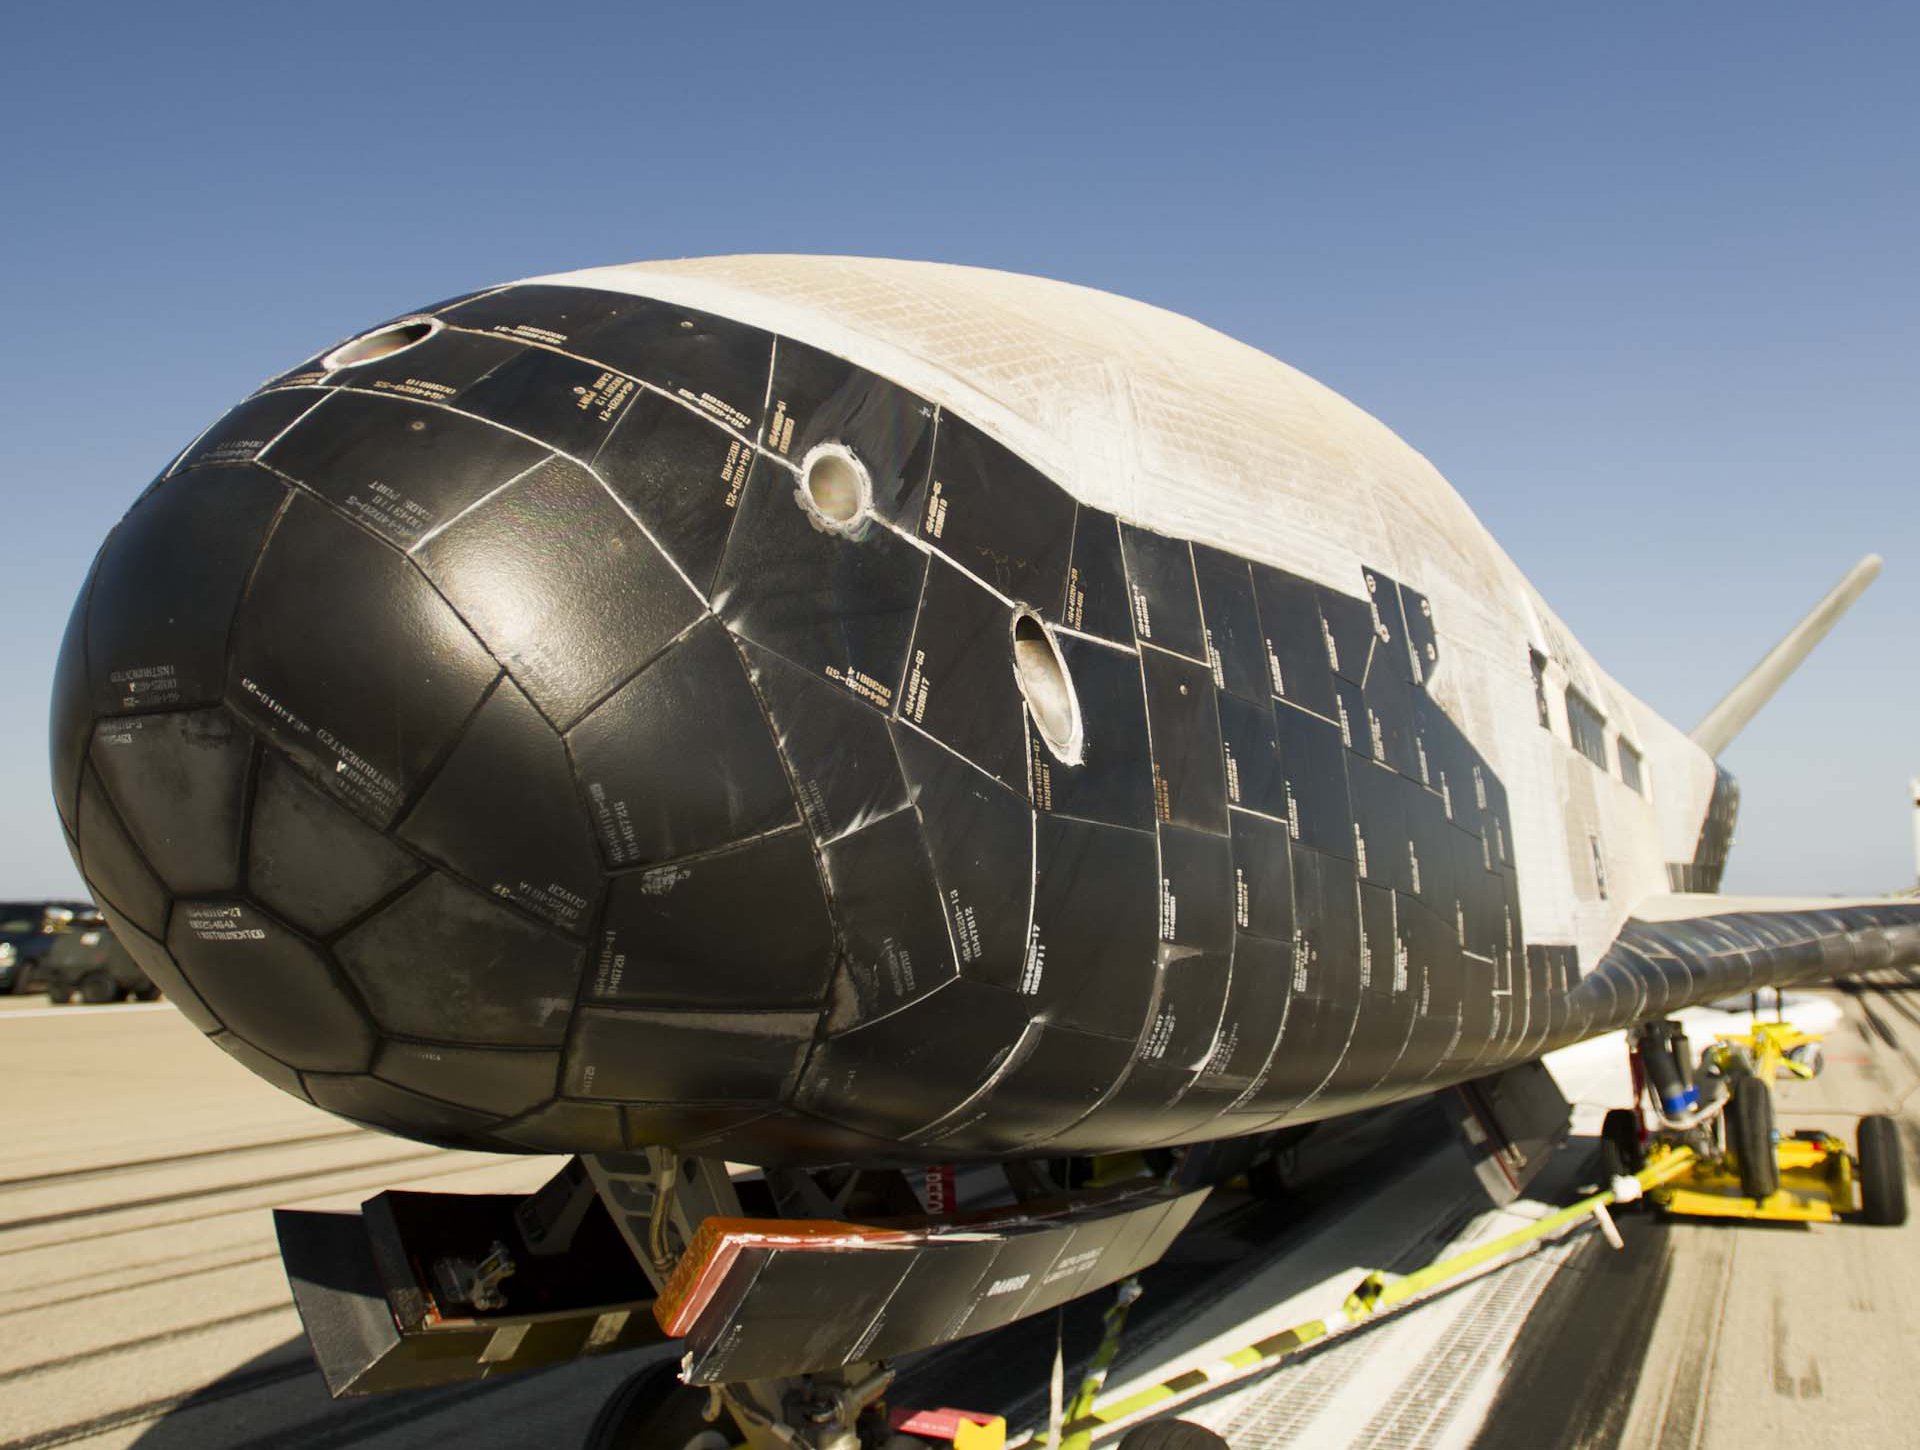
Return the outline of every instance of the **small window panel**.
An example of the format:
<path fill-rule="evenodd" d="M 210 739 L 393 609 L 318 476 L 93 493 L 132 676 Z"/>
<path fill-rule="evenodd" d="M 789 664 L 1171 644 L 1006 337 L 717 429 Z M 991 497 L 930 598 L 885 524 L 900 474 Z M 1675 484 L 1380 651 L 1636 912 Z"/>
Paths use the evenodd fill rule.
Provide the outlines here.
<path fill-rule="evenodd" d="M 1605 720 L 1596 707 L 1574 688 L 1569 686 L 1566 692 L 1566 704 L 1571 742 L 1576 749 L 1604 771 L 1608 767 L 1606 744 Z"/>
<path fill-rule="evenodd" d="M 1551 718 L 1548 700 L 1545 672 L 1546 668 L 1546 657 L 1537 650 L 1529 650 L 1538 720 L 1541 727 L 1551 730 Z"/>
<path fill-rule="evenodd" d="M 1643 760 L 1641 753 L 1623 737 L 1616 742 L 1621 778 L 1624 783 L 1638 794 L 1645 795 Z"/>

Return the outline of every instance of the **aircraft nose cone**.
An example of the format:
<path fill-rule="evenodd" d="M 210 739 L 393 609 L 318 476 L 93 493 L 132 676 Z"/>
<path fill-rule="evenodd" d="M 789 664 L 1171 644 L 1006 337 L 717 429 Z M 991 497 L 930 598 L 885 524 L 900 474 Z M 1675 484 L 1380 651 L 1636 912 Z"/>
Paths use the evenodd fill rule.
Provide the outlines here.
<path fill-rule="evenodd" d="M 693 1136 L 681 1105 L 727 1099 L 766 1112 L 788 1087 L 812 1034 L 833 965 L 831 925 L 809 835 L 738 647 L 681 566 L 592 471 L 563 450 L 496 423 L 410 397 L 292 385 L 255 396 L 214 427 L 137 504 L 107 541 L 72 617 L 57 673 L 52 725 L 54 787 L 75 859 L 132 952 L 203 1030 L 262 1076 L 343 1115 L 434 1141 L 578 1150 Z"/>

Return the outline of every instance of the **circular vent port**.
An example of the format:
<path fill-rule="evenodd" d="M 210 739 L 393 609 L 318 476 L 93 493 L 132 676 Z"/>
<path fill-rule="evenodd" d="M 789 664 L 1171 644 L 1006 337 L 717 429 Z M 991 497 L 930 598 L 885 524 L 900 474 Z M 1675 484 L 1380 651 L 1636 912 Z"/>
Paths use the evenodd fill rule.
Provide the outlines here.
<path fill-rule="evenodd" d="M 415 346 L 440 329 L 442 325 L 437 319 L 413 318 L 389 324 L 352 340 L 337 348 L 323 359 L 322 367 L 329 372 L 378 360 Z"/>
<path fill-rule="evenodd" d="M 1036 614 L 1023 613 L 1015 617 L 1013 632 L 1014 668 L 1019 687 L 1037 727 L 1053 756 L 1067 764 L 1079 764 L 1083 746 L 1083 724 L 1076 696 L 1064 660 L 1053 637 Z"/>
<path fill-rule="evenodd" d="M 838 443 L 822 443 L 810 450 L 801 465 L 801 498 L 810 513 L 830 528 L 845 531 L 861 521 L 871 505 L 871 485 L 865 467 L 849 449 Z"/>

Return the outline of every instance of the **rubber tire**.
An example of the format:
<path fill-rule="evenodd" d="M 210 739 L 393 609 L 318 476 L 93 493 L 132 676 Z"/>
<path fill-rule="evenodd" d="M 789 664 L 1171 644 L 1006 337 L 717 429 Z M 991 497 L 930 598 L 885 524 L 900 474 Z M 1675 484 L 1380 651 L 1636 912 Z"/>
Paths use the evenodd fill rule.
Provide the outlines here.
<path fill-rule="evenodd" d="M 130 994 L 132 999 L 142 1002 L 151 1002 L 159 1000 L 161 996 L 161 989 L 156 985 L 150 984 L 132 990 Z"/>
<path fill-rule="evenodd" d="M 1884 1115 L 1868 1115 L 1859 1121 L 1857 1139 L 1857 1151 L 1862 1203 L 1862 1217 L 1866 1223 L 1879 1226 L 1901 1226 L 1908 1220 L 1908 1210 L 1902 1146 L 1895 1120 Z"/>
<path fill-rule="evenodd" d="M 82 977 L 78 985 L 79 994 L 83 1002 L 93 1005 L 103 1005 L 120 1001 L 122 991 L 109 974 L 102 970 L 94 970 Z"/>
<path fill-rule="evenodd" d="M 63 984 L 49 984 L 46 990 L 49 1005 L 69 1005 L 72 1000 L 72 988 Z"/>
<path fill-rule="evenodd" d="M 1640 1140 L 1639 1116 L 1633 1110 L 1617 1108 L 1606 1111 L 1601 1128 L 1601 1164 L 1608 1178 L 1634 1175 L 1645 1166 L 1644 1147 Z"/>
<path fill-rule="evenodd" d="M 1773 1138 L 1775 1121 L 1770 1086 L 1766 1081 L 1751 1075 L 1741 1075 L 1733 1081 L 1731 1099 L 1725 1111 L 1726 1141 L 1746 1197 L 1758 1201 L 1771 1197 L 1779 1188 L 1779 1173 Z"/>
<path fill-rule="evenodd" d="M 1175 1419 L 1149 1421 L 1129 1431 L 1119 1442 L 1118 1450 L 1230 1450 L 1229 1443 L 1212 1431 L 1193 1423 Z"/>
<path fill-rule="evenodd" d="M 582 1450 L 726 1450 L 740 1441 L 729 1417 L 714 1425 L 702 1418 L 709 1394 L 680 1383 L 675 1363 L 667 1362 L 639 1371 L 621 1383 L 605 1403 L 589 1429 Z"/>

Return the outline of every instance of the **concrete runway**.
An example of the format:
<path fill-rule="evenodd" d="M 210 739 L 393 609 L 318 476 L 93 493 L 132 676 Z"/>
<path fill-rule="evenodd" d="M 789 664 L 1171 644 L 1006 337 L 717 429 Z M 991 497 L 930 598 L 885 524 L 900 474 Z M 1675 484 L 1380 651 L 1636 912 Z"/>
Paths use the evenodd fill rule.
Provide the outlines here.
<path fill-rule="evenodd" d="M 0 1078 L 10 1110 L 0 1157 L 0 1450 L 58 1446 L 326 1450 L 331 1446 L 576 1446 L 607 1393 L 643 1361 L 631 1355 L 469 1389 L 330 1403 L 308 1360 L 272 1241 L 272 1205 L 349 1208 L 386 1186 L 509 1192 L 536 1187 L 558 1160 L 445 1152 L 361 1131 L 275 1092 L 226 1058 L 166 1006 L 44 1009 L 44 998 L 0 998 Z M 1624 1217 L 1627 1251 L 1614 1254 L 1590 1232 L 1187 1413 L 1224 1431 L 1237 1450 L 1271 1447 L 1749 1447 L 1768 1431 L 1816 1444 L 1920 1445 L 1920 1227 L 1732 1228 Z M 1432 1120 L 1419 1112 L 1381 1122 L 1355 1142 L 1362 1159 L 1328 1174 L 1279 1209 L 1225 1194 L 1149 1279 L 1111 1385 L 1151 1381 L 1303 1317 L 1377 1266 L 1403 1271 L 1546 1209 L 1540 1202 L 1489 1211 L 1456 1149 L 1418 1147 Z M 1920 1152 L 1920 980 L 1890 979 L 1867 990 L 1808 998 L 1807 1014 L 1838 1016 L 1821 1081 L 1782 1085 L 1777 1100 L 1782 1129 L 1822 1125 L 1849 1136 L 1861 1112 L 1899 1113 L 1912 1167 Z M 1050 1317 L 905 1365 L 905 1397 L 1036 1414 L 1057 1331 Z M 1577 1108 L 1574 1137 L 1534 1190 L 1549 1203 L 1590 1181 L 1597 1116 L 1625 1093 L 1618 1047 L 1587 1044 L 1554 1063 Z M 1092 1296 L 1064 1317 L 1070 1360 L 1090 1348 L 1105 1295 Z"/>

